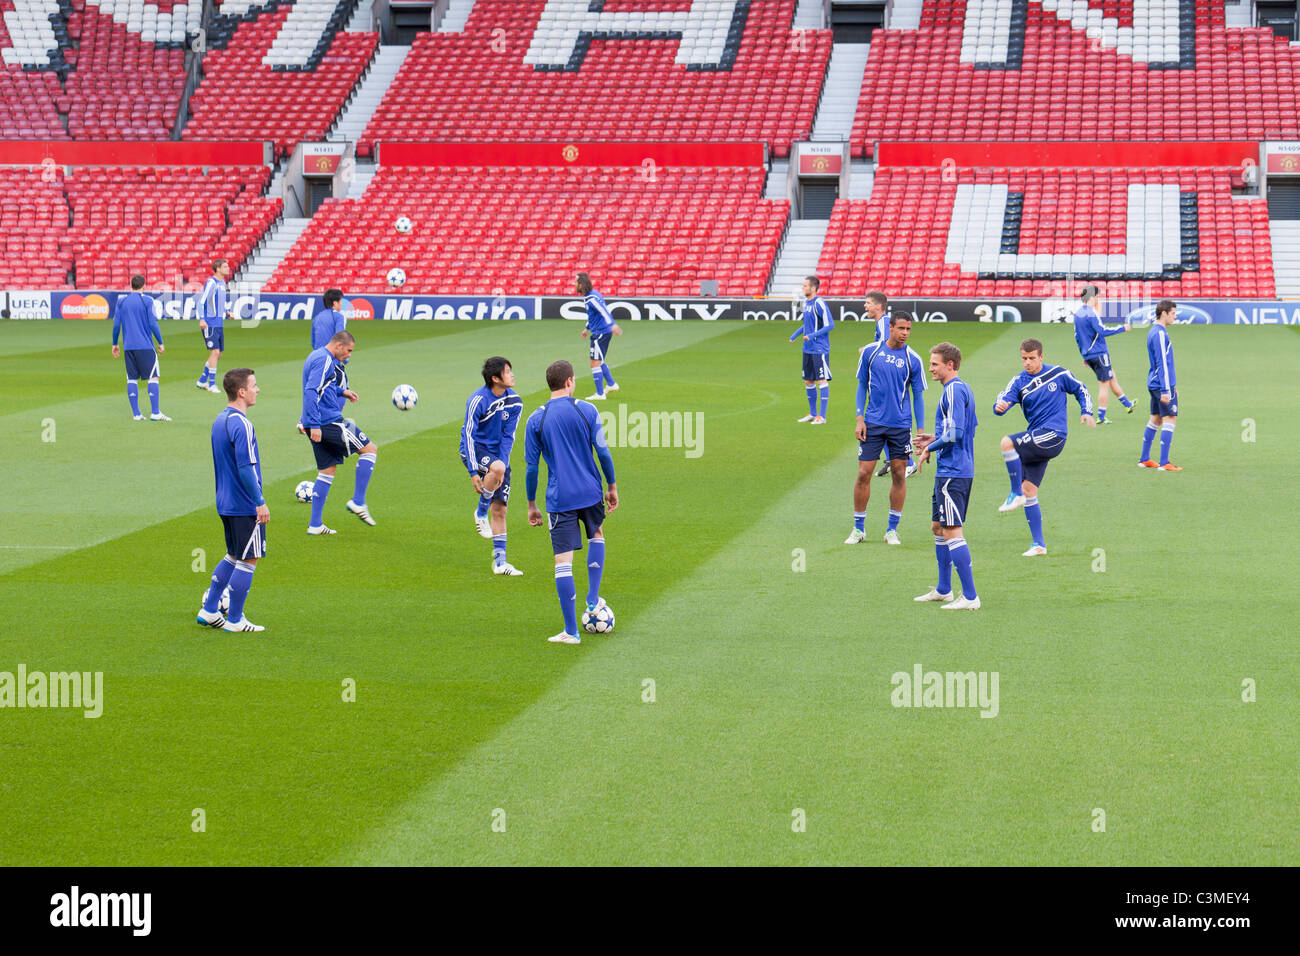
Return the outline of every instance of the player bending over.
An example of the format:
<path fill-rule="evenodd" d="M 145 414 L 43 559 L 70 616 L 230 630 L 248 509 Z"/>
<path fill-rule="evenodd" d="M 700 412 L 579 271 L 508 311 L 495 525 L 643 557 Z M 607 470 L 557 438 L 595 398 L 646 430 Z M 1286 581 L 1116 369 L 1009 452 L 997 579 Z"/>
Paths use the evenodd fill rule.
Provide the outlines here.
<path fill-rule="evenodd" d="M 1149 422 L 1145 428 L 1139 466 L 1170 472 L 1182 471 L 1180 467 L 1171 463 L 1169 458 L 1178 410 L 1177 382 L 1171 342 L 1167 330 L 1176 318 L 1176 303 L 1166 298 L 1157 304 L 1155 323 L 1148 332 L 1147 343 L 1149 359 L 1148 389 L 1151 398 Z M 1159 464 L 1150 459 L 1150 449 L 1158 431 L 1160 435 L 1161 458 Z"/>
<path fill-rule="evenodd" d="M 227 318 L 233 318 L 229 311 L 227 283 L 232 273 L 228 262 L 225 258 L 213 261 L 213 275 L 207 279 L 196 301 L 196 314 L 199 318 L 199 327 L 209 354 L 195 387 L 216 393 L 221 391 L 216 382 L 217 365 L 224 346 L 224 323 Z"/>
<path fill-rule="evenodd" d="M 586 272 L 577 274 L 576 284 L 577 292 L 584 296 L 588 315 L 587 324 L 580 333 L 580 337 L 590 337 L 590 366 L 596 391 L 588 400 L 606 400 L 606 392 L 617 391 L 619 387 L 608 367 L 606 360 L 612 335 L 623 335 L 622 330 L 614 320 L 601 294 L 593 288 L 592 280 Z"/>
<path fill-rule="evenodd" d="M 127 377 L 127 394 L 134 421 L 144 420 L 139 408 L 138 380 L 142 377 L 146 378 L 152 412 L 150 419 L 154 421 L 172 421 L 169 417 L 161 413 L 159 383 L 160 369 L 158 355 L 165 351 L 152 297 L 142 294 L 145 281 L 143 275 L 134 275 L 130 281 L 132 292 L 119 298 L 115 308 L 112 335 L 112 355 L 115 359 L 124 351 Z M 122 334 L 122 348 L 118 346 L 119 330 Z M 152 345 L 156 339 L 157 353 Z"/>
<path fill-rule="evenodd" d="M 587 610 L 592 613 L 606 602 L 598 595 L 606 551 L 602 524 L 607 511 L 612 512 L 619 504 L 613 463 L 595 406 L 572 398 L 575 385 L 573 366 L 563 359 L 548 366 L 545 377 L 552 397 L 530 415 L 526 427 L 526 487 L 529 525 L 540 526 L 543 518 L 535 503 L 540 459 L 545 458 L 548 470 L 546 497 L 549 527 L 555 559 L 555 581 L 565 629 L 547 640 L 554 643 L 580 644 L 572 564 L 574 552 L 582 549 L 581 525 L 587 536 L 589 548 Z M 601 480 L 592 455 L 598 458 L 608 486 L 603 499 Z"/>
<path fill-rule="evenodd" d="M 355 347 L 355 339 L 351 332 L 341 331 L 334 334 L 325 346 L 310 353 L 304 365 L 302 381 L 303 397 L 301 423 L 311 442 L 319 473 L 314 484 L 308 535 L 335 535 L 335 530 L 323 525 L 323 511 L 338 465 L 354 453 L 360 454 L 355 474 L 355 492 L 345 507 L 367 525 L 376 525 L 366 506 L 366 491 L 377 460 L 377 447 L 352 421 L 342 418 L 345 401 L 357 402 L 360 396 L 349 388 L 344 367 Z"/>
<path fill-rule="evenodd" d="M 1028 426 L 1026 431 L 1003 437 L 1001 444 L 1002 453 L 1010 478 L 1011 492 L 998 510 L 1007 513 L 1023 505 L 1032 540 L 1031 546 L 1023 556 L 1047 555 L 1042 528 L 1042 516 L 1037 496 L 1048 462 L 1063 451 L 1068 436 L 1067 393 L 1075 395 L 1081 409 L 1081 422 L 1089 427 L 1095 427 L 1089 393 L 1079 380 L 1063 367 L 1043 364 L 1043 343 L 1033 338 L 1021 342 L 1020 351 L 1023 369 L 995 399 L 994 412 L 1001 417 L 1013 404 L 1021 404 Z"/>
<path fill-rule="evenodd" d="M 919 432 L 925 427 L 923 392 L 926 388 L 924 367 L 918 354 L 906 345 L 912 325 L 912 313 L 899 310 L 890 315 L 889 338 L 869 344 L 860 356 L 858 372 L 856 437 L 860 443 L 858 474 L 854 487 L 854 529 L 844 543 L 855 544 L 865 540 L 865 513 L 869 501 L 871 472 L 877 457 L 885 449 L 892 477 L 888 523 L 884 539 L 890 545 L 901 545 L 897 530 L 906 495 L 907 462 L 912 450 L 911 438 L 913 415 Z M 911 410 L 906 402 L 909 390 L 911 395 Z"/>
<path fill-rule="evenodd" d="M 507 534 L 506 517 L 510 486 L 510 457 L 523 406 L 522 400 L 513 389 L 515 381 L 511 365 L 505 357 L 495 356 L 485 360 L 481 373 L 485 384 L 470 395 L 467 401 L 465 419 L 460 434 L 460 455 L 469 472 L 470 480 L 479 499 L 474 518 L 478 534 L 493 541 L 493 574 L 518 576 L 524 573 L 507 562 Z"/>
<path fill-rule="evenodd" d="M 796 421 L 802 423 L 809 422 L 814 425 L 825 424 L 829 392 L 828 385 L 832 377 L 829 366 L 829 333 L 834 327 L 834 322 L 825 300 L 818 295 L 820 280 L 815 276 L 807 276 L 803 282 L 802 290 L 805 301 L 802 314 L 802 329 L 796 331 L 788 341 L 793 342 L 801 339 L 803 344 L 803 376 L 810 413 Z M 817 403 L 820 395 L 820 413 Z"/>
<path fill-rule="evenodd" d="M 1099 300 L 1099 291 L 1095 285 L 1087 285 L 1081 293 L 1082 305 L 1074 315 L 1074 334 L 1081 356 L 1094 373 L 1099 383 L 1097 424 L 1111 424 L 1107 417 L 1108 396 L 1112 391 L 1130 415 L 1135 405 L 1124 393 L 1113 371 L 1106 338 L 1130 330 L 1129 324 L 1107 329 L 1101 322 L 1098 310 Z"/>
<path fill-rule="evenodd" d="M 964 539 L 963 526 L 974 475 L 974 435 L 977 424 L 974 396 L 970 388 L 957 374 L 961 363 L 960 349 L 949 343 L 941 343 L 930 350 L 929 375 L 944 388 L 937 408 L 934 434 L 917 434 L 921 462 L 933 456 L 936 460 L 936 475 L 932 500 L 932 523 L 938 568 L 937 586 L 914 600 L 918 602 L 943 602 L 944 609 L 979 609 L 981 604 L 975 589 L 970 552 Z M 962 597 L 954 601 L 951 586 L 952 569 L 955 565 L 961 583 Z"/>

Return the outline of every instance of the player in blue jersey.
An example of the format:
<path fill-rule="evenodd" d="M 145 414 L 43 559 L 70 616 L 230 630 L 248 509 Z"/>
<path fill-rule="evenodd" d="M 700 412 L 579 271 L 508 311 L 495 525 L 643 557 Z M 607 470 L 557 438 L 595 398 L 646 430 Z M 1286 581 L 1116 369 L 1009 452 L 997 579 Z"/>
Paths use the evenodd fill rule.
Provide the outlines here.
<path fill-rule="evenodd" d="M 575 385 L 573 366 L 562 360 L 552 363 L 546 370 L 546 382 L 551 391 L 551 399 L 533 412 L 527 422 L 525 440 L 528 524 L 539 527 L 543 518 L 535 503 L 540 459 L 544 458 L 547 465 L 546 507 L 555 563 L 555 581 L 565 629 L 548 639 L 552 643 L 580 644 L 572 564 L 574 552 L 582 549 L 581 525 L 588 539 L 588 575 L 587 610 L 593 612 L 605 603 L 598 593 L 607 550 L 602 528 L 607 508 L 611 513 L 619 504 L 612 459 L 595 406 L 572 398 Z M 601 479 L 592 455 L 598 458 L 608 486 L 603 497 Z"/>
<path fill-rule="evenodd" d="M 1182 471 L 1180 467 L 1171 463 L 1169 458 L 1178 410 L 1177 380 L 1171 342 L 1167 329 L 1175 321 L 1177 308 L 1174 301 L 1166 299 L 1157 303 L 1155 321 L 1148 333 L 1147 344 L 1149 361 L 1148 388 L 1150 396 L 1150 419 L 1145 429 L 1139 466 L 1170 472 Z M 1150 458 L 1151 447 L 1158 432 L 1160 436 L 1161 457 L 1158 464 Z"/>
<path fill-rule="evenodd" d="M 346 329 L 346 319 L 338 309 L 343 297 L 342 291 L 336 288 L 327 289 L 323 296 L 323 309 L 314 316 L 311 325 L 311 346 L 313 350 L 324 347 L 335 334 Z"/>
<path fill-rule="evenodd" d="M 802 341 L 803 351 L 803 377 L 810 413 L 796 421 L 802 423 L 825 424 L 829 393 L 828 385 L 832 377 L 829 364 L 830 339 L 829 335 L 835 324 L 826 301 L 817 294 L 820 284 L 818 276 L 807 276 L 803 282 L 802 290 L 805 301 L 802 314 L 802 327 L 790 337 L 789 342 Z M 820 396 L 820 412 L 817 406 Z"/>
<path fill-rule="evenodd" d="M 963 527 L 974 475 L 974 437 L 977 421 L 974 396 L 969 386 L 958 377 L 962 354 L 956 346 L 946 342 L 932 347 L 929 358 L 929 373 L 943 388 L 937 408 L 934 433 L 917 435 L 922 462 L 932 457 L 936 459 L 936 474 L 932 503 L 932 525 L 938 565 L 937 586 L 914 600 L 918 602 L 944 602 L 944 609 L 979 609 L 981 605 L 974 583 L 970 553 L 964 538 Z M 954 601 L 951 586 L 951 573 L 955 566 L 962 586 L 962 597 Z"/>
<path fill-rule="evenodd" d="M 888 297 L 883 291 L 874 290 L 867 292 L 864 303 L 864 320 L 872 322 L 874 329 L 874 341 L 879 341 L 888 338 L 890 315 L 888 305 Z"/>
<path fill-rule="evenodd" d="M 923 392 L 926 388 L 925 368 L 918 354 L 906 345 L 912 326 L 912 313 L 900 310 L 891 313 L 888 339 L 871 343 L 861 354 L 857 371 L 858 383 L 856 399 L 857 418 L 856 435 L 860 444 L 858 473 L 854 488 L 854 529 L 844 543 L 855 544 L 865 540 L 865 514 L 869 499 L 872 467 L 884 449 L 892 475 L 889 517 L 884 539 L 890 545 L 901 544 L 897 531 L 906 495 L 907 462 L 912 450 L 911 439 L 913 416 L 918 432 L 925 428 Z"/>
<path fill-rule="evenodd" d="M 152 412 L 150 419 L 154 421 L 172 421 L 169 417 L 161 413 L 159 383 L 160 370 L 158 355 L 165 351 L 152 297 L 142 294 L 145 281 L 143 275 L 134 275 L 131 280 L 132 292 L 119 298 L 115 306 L 112 334 L 112 355 L 115 359 L 124 351 L 127 377 L 127 393 L 134 421 L 144 420 L 139 407 L 139 378 L 146 378 Z M 119 332 L 122 336 L 121 350 L 118 344 Z M 152 345 L 156 339 L 157 353 Z"/>
<path fill-rule="evenodd" d="M 323 524 L 323 511 L 338 465 L 354 453 L 360 454 L 356 469 L 354 494 L 345 507 L 367 525 L 376 525 L 366 506 L 367 488 L 377 460 L 377 446 L 350 420 L 343 417 L 345 402 L 359 401 L 357 393 L 349 388 L 344 367 L 355 347 L 355 336 L 345 330 L 334 334 L 325 347 L 312 351 L 305 362 L 302 377 L 302 427 L 310 439 L 319 473 L 314 484 L 308 535 L 329 535 L 337 532 Z"/>
<path fill-rule="evenodd" d="M 481 372 L 485 385 L 471 394 L 467 400 L 465 418 L 460 431 L 460 457 L 468 470 L 473 489 L 480 498 L 473 518 L 479 535 L 493 541 L 493 572 L 498 575 L 517 576 L 524 574 L 507 561 L 507 534 L 506 517 L 510 488 L 510 457 L 523 406 L 522 400 L 513 389 L 515 380 L 511 364 L 502 356 L 492 356 L 485 361 Z"/>
<path fill-rule="evenodd" d="M 258 560 L 266 554 L 269 509 L 263 495 L 260 461 L 255 431 L 246 413 L 256 402 L 260 390 L 253 369 L 241 368 L 227 371 L 222 385 L 230 403 L 217 416 L 210 432 L 215 475 L 216 506 L 224 528 L 226 553 L 215 569 L 196 621 L 201 625 L 236 632 L 261 632 L 265 627 L 251 623 L 244 615 L 245 604 Z M 224 614 L 219 610 L 222 594 L 228 587 L 230 592 L 229 610 Z"/>
<path fill-rule="evenodd" d="M 1063 451 L 1068 435 L 1067 396 L 1072 393 L 1079 403 L 1082 423 L 1095 428 L 1089 393 L 1079 380 L 1063 367 L 1043 364 L 1043 343 L 1033 338 L 1021 342 L 1020 351 L 1023 369 L 995 399 L 994 412 L 1000 416 L 1017 403 L 1021 404 L 1028 426 L 1028 430 L 1003 437 L 1001 444 L 1002 454 L 1010 477 L 1011 492 L 998 510 L 1005 514 L 1023 505 L 1033 543 L 1023 556 L 1047 555 L 1042 528 L 1042 516 L 1037 494 L 1049 462 Z"/>
<path fill-rule="evenodd" d="M 213 392 L 221 392 L 216 383 L 216 372 L 219 359 L 224 346 L 224 323 L 227 318 L 234 319 L 229 310 L 227 283 L 232 273 L 228 262 L 225 258 L 213 261 L 213 275 L 207 279 L 196 301 L 196 313 L 199 319 L 199 327 L 209 354 L 195 387 Z"/>
<path fill-rule="evenodd" d="M 584 272 L 577 275 L 576 284 L 577 292 L 584 296 L 588 316 L 586 324 L 579 337 L 590 338 L 589 360 L 596 391 L 594 395 L 588 396 L 588 400 L 605 400 L 608 392 L 617 391 L 619 387 L 608 367 L 607 360 L 608 348 L 613 335 L 622 335 L 622 330 L 614 320 L 601 294 L 593 288 L 593 284 L 588 274 Z"/>
<path fill-rule="evenodd" d="M 1129 414 L 1136 404 L 1127 398 L 1114 373 L 1106 340 L 1110 336 L 1128 331 L 1132 328 L 1127 323 L 1113 328 L 1107 328 L 1101 323 L 1098 308 L 1100 299 L 1098 287 L 1089 284 L 1083 289 L 1081 297 L 1082 305 L 1074 314 L 1074 334 L 1081 356 L 1097 377 L 1099 384 L 1097 424 L 1110 424 L 1107 414 L 1109 394 L 1113 392 Z"/>

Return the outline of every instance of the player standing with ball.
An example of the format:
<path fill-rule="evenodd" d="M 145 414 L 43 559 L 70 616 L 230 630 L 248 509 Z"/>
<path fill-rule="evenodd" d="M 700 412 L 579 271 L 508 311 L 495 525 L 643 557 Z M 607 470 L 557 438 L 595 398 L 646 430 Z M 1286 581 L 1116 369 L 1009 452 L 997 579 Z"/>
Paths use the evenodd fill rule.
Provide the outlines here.
<path fill-rule="evenodd" d="M 507 562 L 507 534 L 506 515 L 510 490 L 510 458 L 523 406 L 522 398 L 513 390 L 515 380 L 511 363 L 502 356 L 492 356 L 484 362 L 481 372 L 485 384 L 469 396 L 460 437 L 460 457 L 468 470 L 473 489 L 480 498 L 473 518 L 479 535 L 493 541 L 493 574 L 519 577 L 524 573 Z"/>

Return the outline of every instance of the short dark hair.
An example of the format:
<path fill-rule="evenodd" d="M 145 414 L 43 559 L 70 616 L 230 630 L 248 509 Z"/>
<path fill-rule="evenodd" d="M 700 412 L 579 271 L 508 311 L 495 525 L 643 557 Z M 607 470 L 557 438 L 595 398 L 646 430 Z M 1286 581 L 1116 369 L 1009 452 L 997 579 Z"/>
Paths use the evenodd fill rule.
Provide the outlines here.
<path fill-rule="evenodd" d="M 890 315 L 890 324 L 891 329 L 897 322 L 904 321 L 911 323 L 915 320 L 912 313 L 902 309 L 893 311 Z"/>
<path fill-rule="evenodd" d="M 214 260 L 212 264 L 212 269 L 214 274 L 220 265 L 228 264 L 228 260 L 225 258 L 219 258 Z"/>
<path fill-rule="evenodd" d="M 323 298 L 324 305 L 327 309 L 341 302 L 343 295 L 342 291 L 336 288 L 332 288 L 325 291 Z"/>
<path fill-rule="evenodd" d="M 1041 355 L 1043 352 L 1043 345 L 1041 341 L 1034 338 L 1029 338 L 1022 341 L 1019 348 L 1023 352 L 1037 352 Z"/>
<path fill-rule="evenodd" d="M 1082 289 L 1080 298 L 1082 302 L 1085 302 L 1089 299 L 1099 295 L 1099 290 L 1096 285 L 1088 284 Z"/>
<path fill-rule="evenodd" d="M 144 288 L 145 284 L 145 276 L 138 274 L 131 276 L 130 285 L 132 290 L 139 290 Z"/>
<path fill-rule="evenodd" d="M 229 400 L 234 401 L 238 396 L 238 391 L 246 386 L 249 378 L 255 374 L 251 368 L 237 368 L 226 371 L 223 380 L 223 386 Z"/>
<path fill-rule="evenodd" d="M 572 364 L 566 360 L 557 360 L 547 367 L 545 375 L 548 386 L 553 392 L 563 388 L 567 381 L 574 378 L 574 370 Z"/>
<path fill-rule="evenodd" d="M 1172 311 L 1176 316 L 1176 303 L 1170 299 L 1163 299 L 1158 302 L 1156 308 L 1156 315 L 1158 316 Z"/>
<path fill-rule="evenodd" d="M 485 386 L 491 388 L 493 384 L 493 378 L 503 375 L 506 368 L 512 366 L 507 358 L 500 356 L 494 356 L 485 360 L 481 373 L 485 383 Z"/>
<path fill-rule="evenodd" d="M 346 330 L 340 330 L 331 337 L 328 344 L 342 343 L 351 344 L 355 344 L 355 336 Z"/>
<path fill-rule="evenodd" d="M 820 279 L 815 275 L 809 275 L 805 277 L 805 281 L 809 282 L 813 285 L 815 290 L 820 288 Z"/>
<path fill-rule="evenodd" d="M 880 305 L 882 309 L 887 309 L 888 305 L 888 297 L 884 292 L 877 290 L 873 290 L 866 293 L 865 298 L 875 302 Z"/>
<path fill-rule="evenodd" d="M 943 342 L 934 346 L 930 349 L 931 354 L 937 354 L 943 362 L 953 365 L 954 370 L 960 369 L 961 359 L 961 353 L 959 347 L 947 342 Z"/>
<path fill-rule="evenodd" d="M 590 293 L 593 288 L 593 283 L 587 272 L 580 272 L 577 276 L 576 283 L 578 287 L 584 295 Z"/>

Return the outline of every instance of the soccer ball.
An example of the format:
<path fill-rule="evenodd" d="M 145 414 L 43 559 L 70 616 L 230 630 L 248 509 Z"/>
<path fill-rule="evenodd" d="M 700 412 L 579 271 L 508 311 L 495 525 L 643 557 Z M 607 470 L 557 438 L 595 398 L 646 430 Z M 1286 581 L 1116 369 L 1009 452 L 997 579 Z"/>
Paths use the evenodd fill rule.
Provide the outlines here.
<path fill-rule="evenodd" d="M 294 493 L 296 499 L 305 503 L 310 502 L 314 496 L 314 486 L 312 482 L 303 480 L 296 487 Z"/>
<path fill-rule="evenodd" d="M 399 234 L 408 234 L 412 232 L 413 228 L 412 220 L 406 216 L 400 216 L 395 222 L 394 227 Z"/>
<path fill-rule="evenodd" d="M 615 618 L 614 613 L 608 605 L 600 606 L 595 612 L 584 610 L 580 621 L 583 629 L 589 633 L 606 634 L 612 631 L 615 625 Z"/>
<path fill-rule="evenodd" d="M 218 611 L 224 615 L 229 611 L 230 605 L 230 587 L 225 587 L 219 601 Z M 201 599 L 201 606 L 205 605 L 209 595 L 210 587 L 204 593 Z"/>
<path fill-rule="evenodd" d="M 414 408 L 418 401 L 418 395 L 415 389 L 408 384 L 401 384 L 394 389 L 392 395 L 392 402 L 397 409 L 405 411 Z"/>
<path fill-rule="evenodd" d="M 406 281 L 406 274 L 403 269 L 396 267 L 389 271 L 386 278 L 389 286 L 396 289 L 402 287 Z"/>

